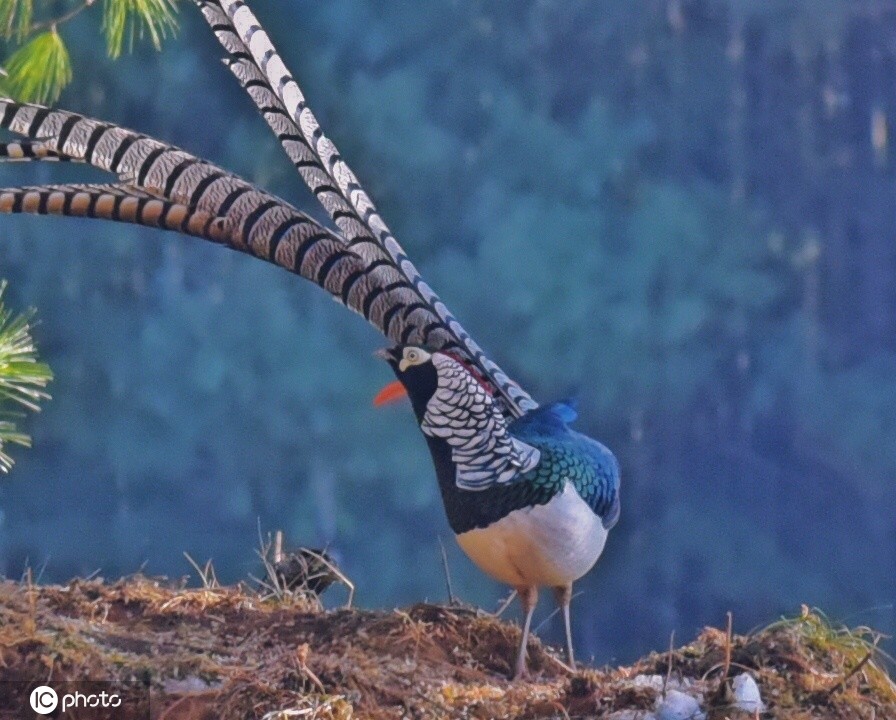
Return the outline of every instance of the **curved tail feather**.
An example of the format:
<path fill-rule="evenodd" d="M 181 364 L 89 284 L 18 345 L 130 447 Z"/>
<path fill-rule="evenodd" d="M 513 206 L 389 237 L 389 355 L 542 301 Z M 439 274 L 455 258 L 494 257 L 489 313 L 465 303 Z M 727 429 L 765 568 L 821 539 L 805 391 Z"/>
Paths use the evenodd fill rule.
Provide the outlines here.
<path fill-rule="evenodd" d="M 265 259 L 319 284 L 350 309 L 362 315 L 392 341 L 453 351 L 473 363 L 499 392 L 507 412 L 517 417 L 538 405 L 483 352 L 424 281 L 388 229 L 359 182 L 321 130 L 297 86 L 252 13 L 242 0 L 195 0 L 227 53 L 225 62 L 252 99 L 310 189 L 340 230 L 333 232 L 283 200 L 209 162 L 147 136 L 74 113 L 0 99 L 0 126 L 26 137 L 23 141 L 0 144 L 0 160 L 80 161 L 118 176 L 117 184 L 53 185 L 0 190 L 0 212 L 74 215 L 127 222 L 183 232 Z"/>
<path fill-rule="evenodd" d="M 0 190 L 0 212 L 67 215 L 105 219 L 173 230 L 200 237 L 264 259 L 315 282 L 397 342 L 404 338 L 428 338 L 431 342 L 452 348 L 453 343 L 437 317 L 423 307 L 412 307 L 419 296 L 390 262 L 367 263 L 337 234 L 283 200 L 214 165 L 177 148 L 117 126 L 59 110 L 0 99 L 0 126 L 41 139 L 19 143 L 46 149 L 25 159 L 39 160 L 63 157 L 119 174 L 119 184 L 51 185 Z"/>
<path fill-rule="evenodd" d="M 385 255 L 413 286 L 420 298 L 420 303 L 434 313 L 453 337 L 455 347 L 481 370 L 502 396 L 512 414 L 517 416 L 537 406 L 532 398 L 487 357 L 420 275 L 388 228 L 355 175 L 344 161 L 333 143 L 323 134 L 298 85 L 288 70 L 259 22 L 243 0 L 195 0 L 229 56 L 224 61 L 251 97 L 313 193 L 346 238 L 351 248 L 373 263 Z"/>
<path fill-rule="evenodd" d="M 0 143 L 0 160 L 5 161 L 29 161 L 33 160 L 54 161 L 72 161 L 73 158 L 60 154 L 50 149 L 41 141 L 24 140 L 17 142 Z"/>
<path fill-rule="evenodd" d="M 83 217 L 112 220 L 171 230 L 224 243 L 228 235 L 224 219 L 160 198 L 136 188 L 111 184 L 61 184 L 0 189 L 0 213 L 20 213 Z"/>

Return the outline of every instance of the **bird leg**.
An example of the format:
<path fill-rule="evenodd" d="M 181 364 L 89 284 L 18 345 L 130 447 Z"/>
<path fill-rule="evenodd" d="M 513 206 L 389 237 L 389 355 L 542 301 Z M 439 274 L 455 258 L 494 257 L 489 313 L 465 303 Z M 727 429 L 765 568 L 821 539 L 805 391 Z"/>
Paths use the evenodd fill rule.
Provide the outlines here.
<path fill-rule="evenodd" d="M 526 587 L 517 587 L 517 593 L 520 599 L 525 617 L 519 649 L 516 661 L 513 679 L 517 680 L 527 676 L 527 670 L 526 663 L 528 638 L 530 631 L 531 623 L 538 596 L 537 588 L 533 586 Z"/>
<path fill-rule="evenodd" d="M 568 664 L 572 671 L 576 671 L 572 639 L 570 613 L 570 605 L 572 593 L 572 584 L 556 587 L 554 589 L 556 600 L 562 611 L 565 631 Z"/>

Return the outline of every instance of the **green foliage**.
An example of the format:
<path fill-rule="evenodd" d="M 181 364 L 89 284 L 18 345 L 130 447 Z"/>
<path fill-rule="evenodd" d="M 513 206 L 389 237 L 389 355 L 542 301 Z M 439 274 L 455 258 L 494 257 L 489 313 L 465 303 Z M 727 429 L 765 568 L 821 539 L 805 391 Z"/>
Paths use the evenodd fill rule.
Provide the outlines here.
<path fill-rule="evenodd" d="M 0 4 L 0 34 L 5 39 L 15 38 L 20 41 L 26 37 L 31 27 L 33 12 L 33 0 L 3 0 Z"/>
<path fill-rule="evenodd" d="M 888 668 L 893 666 L 895 660 L 878 646 L 883 638 L 880 634 L 866 627 L 852 628 L 832 621 L 816 608 L 811 609 L 804 605 L 800 616 L 793 618 L 785 618 L 767 627 L 765 632 L 781 629 L 788 630 L 797 635 L 808 648 L 818 653 L 829 662 L 837 663 L 851 669 L 850 675 L 863 670 L 867 685 L 889 701 L 896 701 L 896 683 L 889 677 Z M 839 682 L 845 684 L 847 677 Z"/>
<path fill-rule="evenodd" d="M 135 38 L 142 38 L 148 35 L 154 47 L 160 49 L 162 40 L 177 31 L 177 22 L 175 16 L 175 6 L 173 0 L 104 0 L 102 27 L 107 41 L 107 49 L 110 57 L 115 58 L 120 56 L 125 46 L 130 51 L 133 47 Z"/>
<path fill-rule="evenodd" d="M 17 47 L 5 62 L 0 83 L 0 91 L 22 101 L 53 103 L 72 79 L 72 64 L 66 43 L 60 32 L 60 28 L 83 12 L 98 4 L 98 0 L 83 0 L 62 14 L 52 15 L 58 5 L 47 0 L 35 4 L 33 0 L 0 0 L 0 37 Z M 118 58 L 124 50 L 132 51 L 136 40 L 148 38 L 156 49 L 160 49 L 163 40 L 177 31 L 176 0 L 103 0 L 101 29 L 105 39 L 108 56 Z"/>
<path fill-rule="evenodd" d="M 52 102 L 72 79 L 71 63 L 68 51 L 59 34 L 53 29 L 37 35 L 15 52 L 8 60 L 5 84 L 10 93 L 20 100 L 31 102 Z"/>
<path fill-rule="evenodd" d="M 13 414 L 6 408 L 10 402 L 32 411 L 38 411 L 40 401 L 50 398 L 43 389 L 52 379 L 52 372 L 47 365 L 37 360 L 37 352 L 30 331 L 34 310 L 15 315 L 5 307 L 3 300 L 6 284 L 5 280 L 0 283 L 0 409 L 0 463 L 0 470 L 7 473 L 14 461 L 4 450 L 5 444 L 12 443 L 29 447 L 31 437 L 18 431 Z"/>

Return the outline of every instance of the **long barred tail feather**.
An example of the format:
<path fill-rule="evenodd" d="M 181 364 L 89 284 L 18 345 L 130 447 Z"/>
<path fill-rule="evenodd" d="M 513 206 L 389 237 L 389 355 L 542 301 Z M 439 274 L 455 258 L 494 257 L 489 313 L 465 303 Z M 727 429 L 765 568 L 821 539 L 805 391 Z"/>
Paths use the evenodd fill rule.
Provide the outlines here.
<path fill-rule="evenodd" d="M 41 160 L 46 161 L 73 161 L 71 157 L 61 154 L 47 147 L 45 143 L 39 140 L 25 140 L 16 142 L 0 143 L 0 162 Z"/>
<path fill-rule="evenodd" d="M 159 198 L 155 195 L 136 188 L 112 184 L 62 184 L 0 189 L 0 213 L 23 213 L 95 218 L 119 221 L 176 231 L 223 243 L 227 241 L 227 231 L 224 219 L 188 207 L 184 205 Z"/>
<path fill-rule="evenodd" d="M 315 282 L 348 307 L 372 321 L 386 316 L 391 305 L 390 292 L 384 292 L 371 277 L 364 261 L 346 249 L 344 241 L 306 216 L 283 205 L 275 208 L 285 220 L 247 218 L 248 223 L 260 223 L 256 226 L 241 225 L 238 214 L 220 215 L 160 197 L 157 192 L 118 184 L 69 184 L 0 189 L 0 213 L 43 214 L 111 220 L 173 231 L 202 238 L 266 260 Z M 346 288 L 346 280 L 355 275 L 369 278 L 366 283 L 353 283 L 351 293 Z M 275 228 L 284 228 L 278 235 Z"/>
<path fill-rule="evenodd" d="M 227 53 L 225 62 L 259 110 L 308 186 L 340 230 L 330 230 L 284 201 L 237 176 L 180 149 L 124 128 L 69 112 L 0 99 L 0 126 L 25 137 L 24 141 L 0 143 L 0 160 L 80 161 L 117 175 L 117 184 L 55 185 L 0 190 L 0 212 L 74 215 L 141 224 L 194 235 L 270 261 L 319 284 L 350 309 L 355 310 L 395 343 L 415 343 L 456 353 L 473 364 L 496 389 L 509 413 L 518 416 L 538 405 L 482 351 L 423 280 L 381 218 L 360 183 L 325 136 L 267 36 L 242 0 L 195 0 Z"/>
<path fill-rule="evenodd" d="M 300 89 L 276 51 L 267 34 L 243 0 L 195 0 L 227 53 L 226 64 L 249 94 L 311 190 L 339 228 L 351 248 L 370 262 L 379 262 L 384 254 L 416 290 L 420 300 L 411 308 L 423 307 L 432 311 L 452 336 L 457 349 L 476 365 L 494 385 L 506 402 L 510 412 L 517 416 L 537 406 L 533 399 L 488 358 L 422 278 L 386 225 L 355 175 L 342 159 L 335 146 L 323 133 Z"/>
<path fill-rule="evenodd" d="M 424 338 L 441 347 L 452 348 L 455 343 L 439 318 L 421 303 L 414 288 L 389 261 L 369 262 L 358 255 L 343 238 L 283 200 L 214 165 L 177 148 L 123 128 L 72 113 L 0 99 L 0 126 L 31 138 L 5 147 L 30 148 L 30 160 L 71 159 L 117 174 L 119 183 L 104 185 L 60 185 L 0 190 L 0 212 L 68 215 L 106 219 L 168 229 L 194 235 L 267 260 L 319 284 L 350 309 L 362 315 L 388 337 L 398 341 L 422 342 Z"/>

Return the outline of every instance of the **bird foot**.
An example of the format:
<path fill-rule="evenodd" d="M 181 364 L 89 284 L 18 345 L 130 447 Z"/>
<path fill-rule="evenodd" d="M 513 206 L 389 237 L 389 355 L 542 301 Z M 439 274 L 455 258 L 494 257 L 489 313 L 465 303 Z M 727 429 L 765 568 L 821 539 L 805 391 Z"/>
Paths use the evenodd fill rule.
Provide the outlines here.
<path fill-rule="evenodd" d="M 532 678 L 527 666 L 527 652 L 521 652 L 516 659 L 514 672 L 511 677 L 511 681 L 528 680 Z"/>

